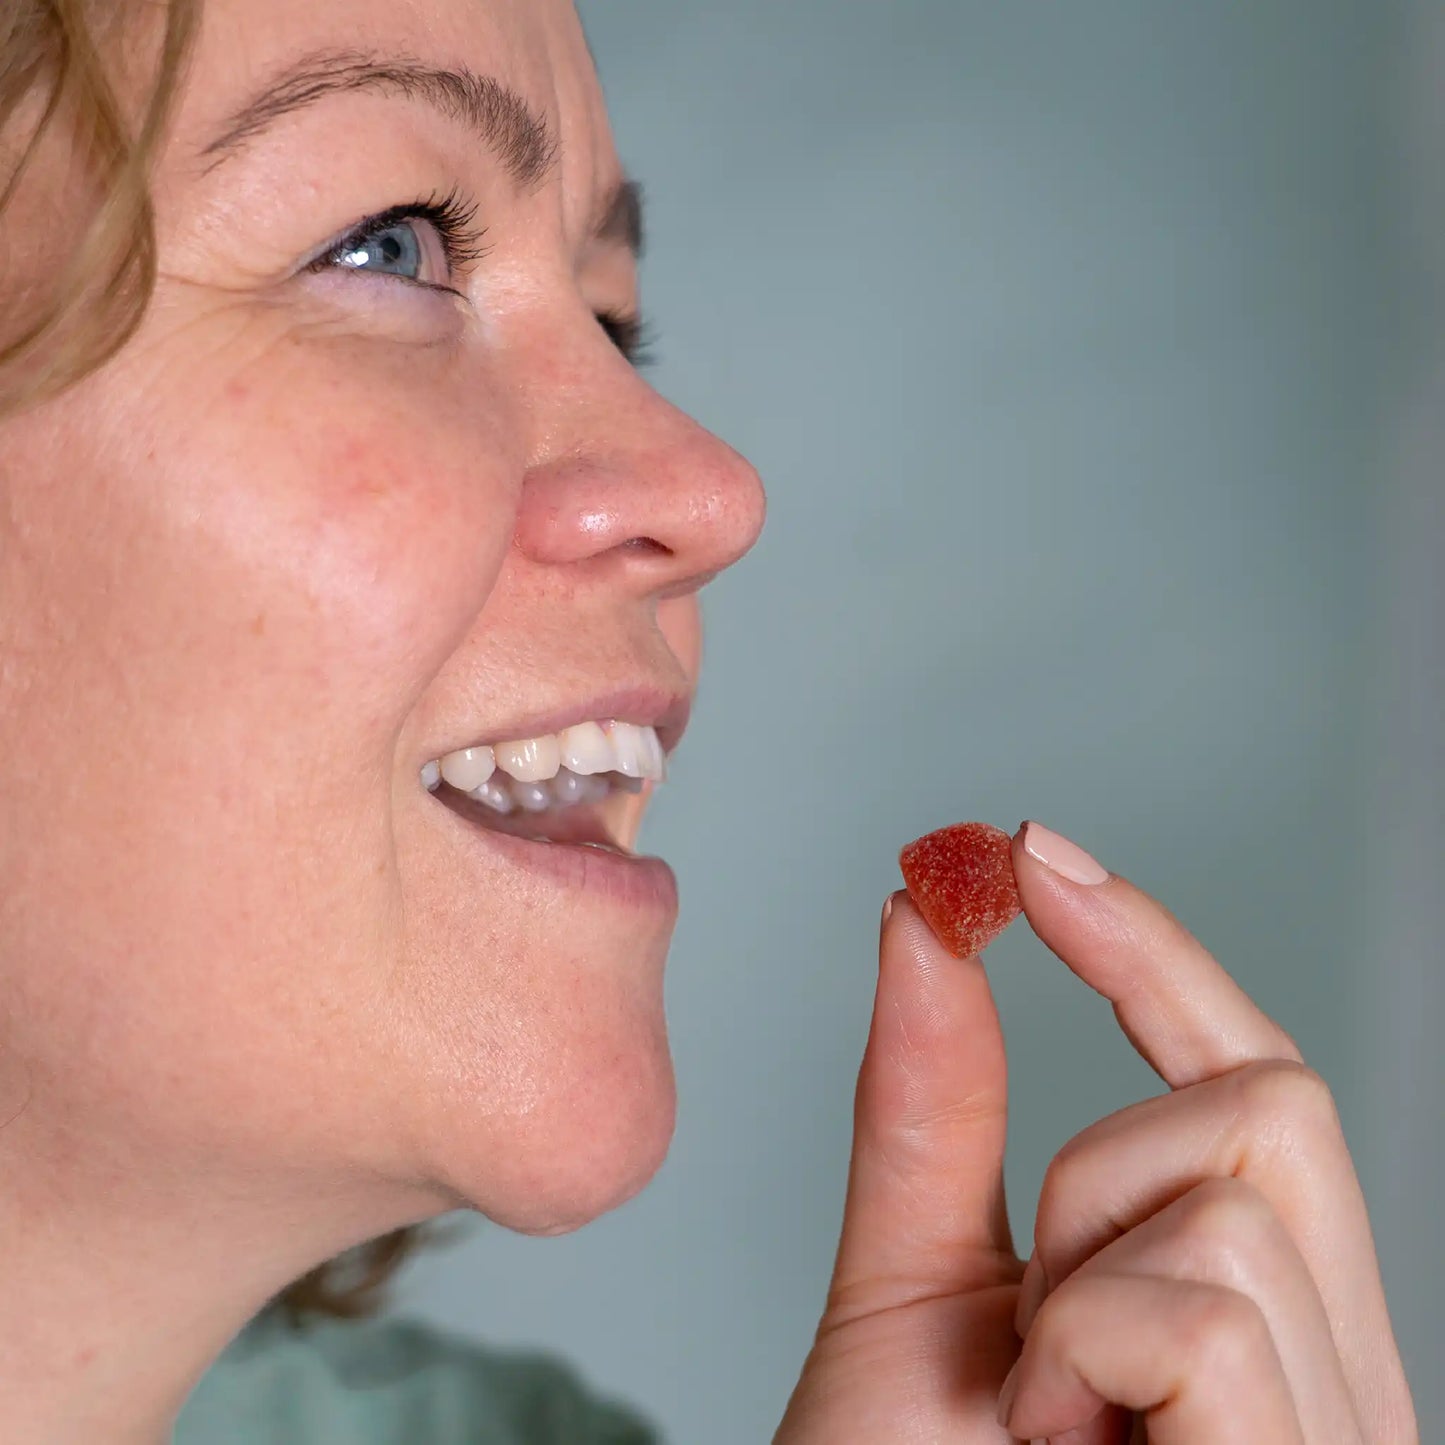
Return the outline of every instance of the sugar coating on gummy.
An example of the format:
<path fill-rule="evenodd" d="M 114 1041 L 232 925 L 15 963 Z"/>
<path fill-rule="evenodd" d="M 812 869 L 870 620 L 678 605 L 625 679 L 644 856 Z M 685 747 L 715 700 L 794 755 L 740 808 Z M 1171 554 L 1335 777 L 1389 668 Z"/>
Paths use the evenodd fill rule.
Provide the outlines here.
<path fill-rule="evenodd" d="M 956 958 L 975 956 L 996 939 L 1022 911 L 1012 865 L 1010 835 L 986 823 L 968 822 L 945 827 L 922 837 L 902 848 L 898 862 L 910 897 L 936 936 Z"/>

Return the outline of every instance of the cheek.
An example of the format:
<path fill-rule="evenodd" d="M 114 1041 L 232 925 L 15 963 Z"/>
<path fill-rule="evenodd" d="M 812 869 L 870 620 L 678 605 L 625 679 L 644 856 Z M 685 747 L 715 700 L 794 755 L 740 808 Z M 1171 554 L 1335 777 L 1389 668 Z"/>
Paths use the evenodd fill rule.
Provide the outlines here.
<path fill-rule="evenodd" d="M 408 673 L 423 683 L 456 648 L 491 593 L 512 539 L 522 468 L 502 440 L 515 433 L 500 416 L 489 427 L 484 405 L 473 404 L 469 416 L 435 396 L 429 401 L 408 392 L 365 403 L 344 386 L 313 387 L 303 406 L 269 388 L 253 395 L 243 381 L 229 386 L 223 435 L 199 438 L 209 453 L 229 459 L 208 469 L 203 457 L 192 474 L 204 476 L 204 494 L 190 493 L 188 509 L 212 563 L 248 579 L 258 608 L 275 608 L 278 621 L 304 622 L 310 645 L 344 649 L 346 659 L 385 681 L 384 693 L 409 704 Z M 267 450 L 258 453 L 248 446 L 250 437 L 267 438 Z"/>
<path fill-rule="evenodd" d="M 308 756 L 349 767 L 382 766 L 406 717 L 487 603 L 511 543 L 523 469 L 506 405 L 449 349 L 444 361 L 402 346 L 244 337 L 213 349 L 241 360 L 208 365 L 199 345 L 191 368 L 175 363 L 142 379 L 117 370 L 93 410 L 101 419 L 76 465 L 98 476 L 99 513 L 86 529 L 98 552 L 83 564 L 108 577 L 103 590 L 115 599 L 96 641 L 127 660 L 134 688 L 145 686 L 153 715 L 190 716 L 187 737 L 204 738 L 205 722 L 230 713 L 255 756 L 257 711 L 266 714 L 259 737 L 275 740 L 279 761 Z M 132 540 L 121 559 L 112 543 L 119 535 Z"/>
<path fill-rule="evenodd" d="M 702 658 L 702 632 L 700 603 L 695 593 L 687 596 L 665 600 L 658 605 L 658 624 L 671 649 L 683 666 L 689 679 L 695 683 L 700 671 Z"/>
<path fill-rule="evenodd" d="M 505 460 L 479 453 L 473 432 L 395 406 L 359 408 L 337 395 L 233 388 L 223 412 L 199 426 L 176 430 L 171 451 L 156 450 L 155 467 L 121 481 L 128 500 L 148 498 L 131 534 L 145 542 L 128 576 L 117 578 L 110 612 L 74 688 L 89 711 L 132 718 L 135 734 L 120 751 L 132 770 L 126 789 L 160 777 L 191 801 L 179 819 L 153 807 L 132 824 L 157 849 L 180 845 L 224 864 L 212 881 L 189 879 L 191 896 L 230 921 L 236 947 L 263 957 L 339 955 L 369 952 L 395 929 L 397 881 L 388 843 L 396 747 L 415 705 L 486 604 L 510 544 L 515 492 Z M 308 904 L 272 921 L 288 937 L 267 937 L 265 898 L 292 895 Z M 116 795 L 112 751 L 84 791 Z"/>
<path fill-rule="evenodd" d="M 359 378 L 362 394 L 273 354 L 271 365 L 183 386 L 183 367 L 141 389 L 122 369 L 99 374 L 36 423 L 28 456 L 5 455 L 17 545 L 0 588 L 0 636 L 15 672 L 0 742 L 28 762 L 5 797 L 6 822 L 30 842 L 23 856 L 0 843 L 0 886 L 9 898 L 68 901 L 66 908 L 32 905 L 0 921 L 45 968 L 33 975 L 35 1016 L 64 1013 L 50 1032 L 62 1057 L 94 1060 L 92 1084 L 131 1120 L 202 1131 L 258 1078 L 294 1081 L 369 1055 L 338 1037 L 384 1035 L 386 1014 L 376 981 L 403 931 L 388 806 L 397 729 L 483 607 L 509 546 L 521 469 L 502 448 L 488 446 L 487 399 Z M 272 1131 L 292 1098 L 277 1093 L 245 1116 Z M 172 1089 L 203 1050 L 210 1093 Z M 213 1059 L 215 1038 L 227 1039 L 226 1060 Z"/>

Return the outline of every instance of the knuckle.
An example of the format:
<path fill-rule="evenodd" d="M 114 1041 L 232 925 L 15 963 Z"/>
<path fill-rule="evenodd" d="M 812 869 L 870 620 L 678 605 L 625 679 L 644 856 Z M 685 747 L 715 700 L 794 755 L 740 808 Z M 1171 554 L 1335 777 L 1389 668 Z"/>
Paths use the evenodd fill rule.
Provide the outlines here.
<path fill-rule="evenodd" d="M 1117 1170 L 1110 1167 L 1111 1154 L 1102 1141 L 1102 1128 L 1097 1124 L 1066 1142 L 1049 1162 L 1039 1189 L 1033 1233 L 1035 1249 L 1051 1283 L 1055 1284 L 1087 1255 L 1123 1233 L 1128 1223 L 1116 1217 L 1115 1207 L 1118 1185 Z"/>
<path fill-rule="evenodd" d="M 1047 1166 L 1040 1188 L 1036 1213 L 1036 1234 L 1041 1236 L 1049 1233 L 1049 1226 L 1060 1216 L 1068 1201 L 1078 1197 L 1087 1163 L 1087 1152 L 1079 1139 L 1072 1139 L 1056 1153 Z"/>
<path fill-rule="evenodd" d="M 1245 1287 L 1257 1282 L 1280 1250 L 1283 1227 L 1271 1203 L 1260 1190 L 1248 1182 L 1231 1176 L 1203 1180 L 1179 1201 L 1175 1235 L 1188 1255 L 1201 1265 L 1211 1279 Z"/>
<path fill-rule="evenodd" d="M 1278 1042 L 1277 1047 L 1278 1057 L 1283 1061 L 1299 1064 L 1304 1064 L 1304 1057 L 1303 1052 L 1293 1037 L 1276 1023 L 1275 1028 L 1278 1035 Z"/>
<path fill-rule="evenodd" d="M 1080 1330 L 1088 1327 L 1088 1282 L 1073 1278 L 1047 1296 L 1041 1304 L 1029 1329 L 1028 1344 L 1042 1358 L 1052 1358 L 1065 1355 L 1069 1341 L 1077 1336 Z"/>
<path fill-rule="evenodd" d="M 1243 1293 L 1223 1286 L 1200 1285 L 1191 1294 L 1191 1305 L 1180 1322 L 1181 1343 L 1198 1376 L 1223 1380 L 1235 1380 L 1257 1369 L 1260 1363 L 1274 1354 L 1274 1343 L 1267 1321 L 1257 1304 Z"/>
<path fill-rule="evenodd" d="M 1254 1132 L 1270 1132 L 1284 1127 L 1296 1135 L 1302 1129 L 1313 1136 L 1332 1135 L 1339 1133 L 1340 1119 L 1332 1092 L 1321 1076 L 1302 1062 L 1282 1059 L 1250 1064 L 1239 1071 L 1239 1084 L 1243 1099 L 1243 1112 Z"/>

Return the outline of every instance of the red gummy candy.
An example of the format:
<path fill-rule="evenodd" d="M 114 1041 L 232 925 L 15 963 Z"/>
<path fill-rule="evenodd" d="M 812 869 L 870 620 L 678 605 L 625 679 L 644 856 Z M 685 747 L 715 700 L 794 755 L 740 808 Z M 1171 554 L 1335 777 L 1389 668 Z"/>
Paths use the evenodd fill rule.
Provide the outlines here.
<path fill-rule="evenodd" d="M 975 956 L 998 937 L 1022 911 L 1012 866 L 1010 835 L 985 823 L 968 822 L 939 829 L 903 847 L 899 862 L 908 893 L 927 923 L 951 954 L 959 958 Z"/>

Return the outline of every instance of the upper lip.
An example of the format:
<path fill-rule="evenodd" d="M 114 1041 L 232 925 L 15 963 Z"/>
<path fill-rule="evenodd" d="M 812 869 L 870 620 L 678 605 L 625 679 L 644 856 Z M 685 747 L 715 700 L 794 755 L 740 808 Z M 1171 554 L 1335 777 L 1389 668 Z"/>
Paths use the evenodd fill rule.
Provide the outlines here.
<path fill-rule="evenodd" d="M 555 733 L 582 722 L 612 720 L 653 727 L 665 754 L 673 752 L 686 727 L 691 707 L 691 694 L 647 684 L 635 684 L 617 688 L 581 701 L 558 706 L 496 725 L 479 725 L 471 734 L 429 755 L 435 760 L 467 747 L 528 739 Z"/>

